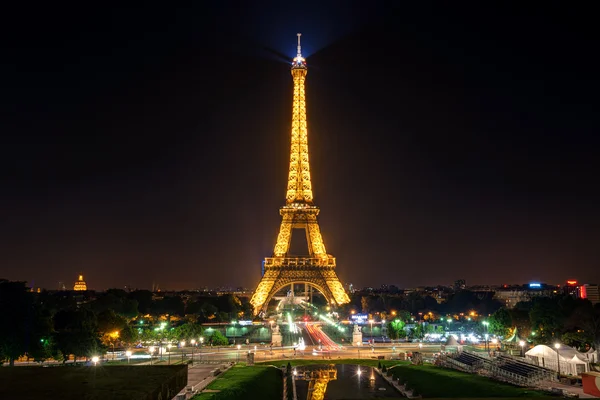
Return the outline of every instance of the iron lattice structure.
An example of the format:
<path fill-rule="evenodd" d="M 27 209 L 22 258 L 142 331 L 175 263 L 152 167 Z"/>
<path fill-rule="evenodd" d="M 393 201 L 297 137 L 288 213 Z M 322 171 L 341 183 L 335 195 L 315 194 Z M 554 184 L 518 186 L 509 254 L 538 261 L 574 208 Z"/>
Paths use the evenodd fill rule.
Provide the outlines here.
<path fill-rule="evenodd" d="M 256 315 L 265 310 L 270 300 L 279 290 L 294 283 L 307 284 L 314 287 L 322 293 L 330 304 L 347 304 L 350 300 L 335 272 L 336 262 L 335 258 L 327 253 L 318 223 L 319 208 L 313 205 L 313 196 L 310 173 L 308 145 L 305 91 L 305 83 L 307 68 L 305 60 L 301 55 L 300 34 L 298 34 L 298 52 L 292 63 L 291 72 L 294 84 L 292 118 L 290 162 L 286 195 L 286 204 L 280 210 L 282 220 L 272 257 L 265 258 L 264 267 L 264 274 L 251 300 Z M 308 245 L 308 255 L 301 257 L 291 257 L 289 253 L 293 229 L 304 229 Z"/>

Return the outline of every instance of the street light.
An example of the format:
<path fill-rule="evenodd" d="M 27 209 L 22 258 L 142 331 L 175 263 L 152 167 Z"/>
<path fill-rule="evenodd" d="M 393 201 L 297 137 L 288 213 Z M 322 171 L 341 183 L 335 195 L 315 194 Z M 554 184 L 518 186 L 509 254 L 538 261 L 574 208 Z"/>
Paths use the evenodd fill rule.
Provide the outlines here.
<path fill-rule="evenodd" d="M 372 319 L 369 320 L 371 331 L 371 345 L 374 345 L 373 338 L 373 324 L 374 320 Z"/>
<path fill-rule="evenodd" d="M 237 321 L 236 320 L 232 320 L 231 323 L 232 323 L 233 331 L 233 343 L 235 346 L 236 342 L 236 334 L 235 325 Z"/>
<path fill-rule="evenodd" d="M 485 343 L 485 349 L 488 350 L 489 350 L 488 341 L 488 336 L 487 332 L 489 323 L 488 321 L 483 321 L 482 324 L 484 325 L 485 329 L 486 340 Z"/>
<path fill-rule="evenodd" d="M 560 343 L 555 343 L 554 347 L 556 348 L 557 358 L 557 380 L 560 381 L 560 365 L 559 352 L 559 348 L 561 347 Z"/>
<path fill-rule="evenodd" d="M 129 350 L 127 351 L 125 352 L 127 353 L 125 353 L 127 357 L 128 363 L 129 365 L 131 354 L 132 356 L 132 352 Z"/>
<path fill-rule="evenodd" d="M 180 344 L 182 351 L 182 364 L 184 360 L 184 356 L 185 352 L 184 347 L 186 343 L 185 341 L 181 341 Z"/>
<path fill-rule="evenodd" d="M 237 361 L 239 364 L 239 359 L 241 346 L 239 343 L 237 346 Z"/>
<path fill-rule="evenodd" d="M 94 366 L 96 366 L 99 360 L 99 357 L 98 356 L 94 356 L 93 358 L 92 356 L 92 361 L 94 364 Z"/>
<path fill-rule="evenodd" d="M 196 340 L 195 339 L 191 339 L 192 350 L 192 354 L 191 363 L 193 366 L 194 358 L 194 349 L 196 342 Z"/>
<path fill-rule="evenodd" d="M 526 343 L 522 340 L 519 341 L 519 345 L 521 348 L 521 357 L 524 357 L 524 353 L 523 349 L 525 344 Z"/>
<path fill-rule="evenodd" d="M 151 358 L 150 357 L 151 364 L 152 366 L 153 360 L 153 355 L 155 351 L 155 347 L 153 346 L 152 345 L 149 349 Z"/>
<path fill-rule="evenodd" d="M 200 356 L 200 362 L 202 362 L 202 345 L 204 341 L 204 337 L 201 337 L 199 338 L 200 342 L 200 350 L 199 348 Z"/>
<path fill-rule="evenodd" d="M 170 356 L 171 352 L 170 350 L 172 346 L 170 342 L 167 346 L 168 354 L 168 365 L 170 365 Z"/>

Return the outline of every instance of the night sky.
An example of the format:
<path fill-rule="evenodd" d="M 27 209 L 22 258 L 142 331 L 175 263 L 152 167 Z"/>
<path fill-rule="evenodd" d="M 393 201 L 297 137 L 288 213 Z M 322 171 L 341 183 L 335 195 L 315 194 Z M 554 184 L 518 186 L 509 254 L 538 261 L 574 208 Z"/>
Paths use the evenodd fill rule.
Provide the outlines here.
<path fill-rule="evenodd" d="M 348 1 L 315 3 L 265 2 L 258 8 L 229 4 L 176 9 L 168 3 L 145 9 L 92 8 L 86 4 L 5 10 L 0 71 L 0 172 L 0 276 L 52 289 L 61 281 L 69 287 L 81 272 L 92 289 L 130 286 L 149 289 L 154 281 L 164 289 L 257 285 L 262 258 L 271 255 L 280 221 L 278 209 L 284 202 L 289 153 L 292 83 L 288 65 L 295 53 L 296 32 L 301 32 L 308 65 L 307 93 L 311 163 L 315 204 L 321 207 L 320 223 L 328 252 L 337 257 L 339 278 L 358 287 L 392 284 L 405 287 L 451 283 L 465 277 L 468 284 L 524 283 L 533 280 L 559 284 L 568 278 L 600 283 L 599 95 L 598 24 L 590 5 L 561 2 L 438 3 L 420 6 L 371 2 L 363 9 Z"/>

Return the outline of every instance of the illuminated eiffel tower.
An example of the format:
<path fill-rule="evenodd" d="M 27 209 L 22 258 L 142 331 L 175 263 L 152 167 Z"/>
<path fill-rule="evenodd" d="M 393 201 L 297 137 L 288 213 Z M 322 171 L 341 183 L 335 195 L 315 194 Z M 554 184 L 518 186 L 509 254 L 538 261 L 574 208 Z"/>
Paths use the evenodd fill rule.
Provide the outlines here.
<path fill-rule="evenodd" d="M 251 300 L 256 315 L 265 310 L 271 298 L 284 287 L 298 283 L 313 287 L 322 293 L 330 304 L 336 305 L 348 303 L 350 300 L 335 272 L 336 262 L 334 257 L 327 254 L 317 220 L 319 208 L 313 205 L 313 196 L 310 175 L 308 148 L 305 91 L 305 83 L 307 68 L 305 60 L 301 55 L 300 34 L 298 34 L 297 56 L 293 60 L 291 71 L 294 83 L 291 138 L 290 162 L 286 196 L 286 203 L 280 210 L 282 221 L 272 257 L 264 258 L 264 274 Z M 292 257 L 289 253 L 293 229 L 303 229 L 308 243 L 307 255 L 302 257 Z"/>

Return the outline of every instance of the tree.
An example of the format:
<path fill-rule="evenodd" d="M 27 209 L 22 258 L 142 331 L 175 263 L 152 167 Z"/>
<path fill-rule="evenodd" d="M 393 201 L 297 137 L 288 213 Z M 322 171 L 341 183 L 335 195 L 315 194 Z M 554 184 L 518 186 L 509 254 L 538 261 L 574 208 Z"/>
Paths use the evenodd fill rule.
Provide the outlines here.
<path fill-rule="evenodd" d="M 97 325 L 97 320 L 95 314 L 90 310 L 83 308 L 75 310 L 63 310 L 58 312 L 54 317 L 54 323 L 55 333 L 54 338 L 57 348 L 62 354 L 65 360 L 73 353 L 75 360 L 79 357 L 89 357 L 95 354 L 99 354 L 103 349 L 101 343 Z"/>
<path fill-rule="evenodd" d="M 372 305 L 372 302 L 369 296 L 362 296 L 361 299 L 361 309 L 363 313 L 369 313 L 370 310 Z"/>
<path fill-rule="evenodd" d="M 418 339 L 422 339 L 424 336 L 426 332 L 426 329 L 423 323 L 417 323 L 415 327 L 412 331 L 412 334 L 414 338 Z"/>
<path fill-rule="evenodd" d="M 32 328 L 34 316 L 33 295 L 26 286 L 24 282 L 13 282 L 5 280 L 0 280 L 0 360 L 9 359 L 10 366 L 14 366 L 14 361 L 26 353 L 29 344 L 32 339 Z"/>
<path fill-rule="evenodd" d="M 152 308 L 153 300 L 153 295 L 151 291 L 145 290 L 136 290 L 128 294 L 129 299 L 137 301 L 138 305 L 138 312 L 144 315 L 150 313 Z"/>
<path fill-rule="evenodd" d="M 105 311 L 110 310 L 117 314 L 129 319 L 134 318 L 138 315 L 138 304 L 136 300 L 128 298 L 126 292 L 120 289 L 109 289 L 102 295 L 98 297 L 95 301 L 91 303 L 92 309 L 97 313 L 101 313 Z"/>
<path fill-rule="evenodd" d="M 533 299 L 531 308 L 529 315 L 532 326 L 540 334 L 535 337 L 539 342 L 549 344 L 558 338 L 559 338 L 564 328 L 566 319 L 560 306 L 558 298 L 541 297 Z"/>
<path fill-rule="evenodd" d="M 207 334 L 210 332 L 206 331 L 205 333 L 205 337 L 204 342 L 210 345 L 217 346 L 224 346 L 229 344 L 229 341 L 220 331 L 216 330 L 211 330 L 210 334 Z"/>
<path fill-rule="evenodd" d="M 119 338 L 122 344 L 126 346 L 135 344 L 135 343 L 139 341 L 139 336 L 140 336 L 136 330 L 132 327 L 129 325 L 125 325 L 122 329 L 120 333 Z"/>
<path fill-rule="evenodd" d="M 582 300 L 577 305 L 568 324 L 573 330 L 580 331 L 581 336 L 577 336 L 577 340 L 585 342 L 579 344 L 587 344 L 596 349 L 600 349 L 600 302 L 594 305 L 588 300 Z"/>
<path fill-rule="evenodd" d="M 406 337 L 406 333 L 404 329 L 405 325 L 405 322 L 399 319 L 394 319 L 396 320 L 389 321 L 387 325 L 388 337 L 393 340 L 401 339 Z"/>
<path fill-rule="evenodd" d="M 202 333 L 202 328 L 200 324 L 190 323 L 192 322 L 187 322 L 176 327 L 175 329 L 176 333 L 175 334 L 179 340 L 184 340 L 188 341 L 192 339 L 197 339 Z"/>
<path fill-rule="evenodd" d="M 57 353 L 53 338 L 53 322 L 49 310 L 45 309 L 40 303 L 36 303 L 34 307 L 35 308 L 31 334 L 27 352 L 28 357 L 32 357 L 35 361 L 42 362 L 51 358 L 57 358 Z"/>
<path fill-rule="evenodd" d="M 505 308 L 501 308 L 492 315 L 489 319 L 489 332 L 492 334 L 499 335 L 505 337 L 509 334 L 509 330 L 512 326 L 512 319 L 509 311 Z"/>

